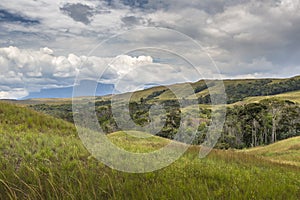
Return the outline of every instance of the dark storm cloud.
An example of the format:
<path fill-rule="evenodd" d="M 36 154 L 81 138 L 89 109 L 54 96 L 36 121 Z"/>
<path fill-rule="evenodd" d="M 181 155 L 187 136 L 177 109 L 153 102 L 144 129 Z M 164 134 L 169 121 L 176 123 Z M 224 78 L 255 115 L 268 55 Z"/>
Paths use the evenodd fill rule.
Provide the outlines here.
<path fill-rule="evenodd" d="M 216 28 L 216 30 L 223 31 L 224 35 L 223 37 L 217 37 L 212 34 L 208 40 L 209 43 L 216 42 L 221 49 L 231 52 L 232 56 L 246 63 L 252 62 L 253 59 L 264 58 L 275 65 L 273 70 L 275 70 L 281 66 L 299 65 L 300 61 L 300 38 L 299 34 L 300 30 L 300 17 L 295 7 L 288 7 L 287 5 L 279 4 L 274 1 L 270 2 L 259 2 L 246 4 L 243 6 L 230 7 L 218 16 L 214 16 L 212 26 Z M 254 72 L 258 69 L 253 67 L 252 71 Z"/>
<path fill-rule="evenodd" d="M 127 17 L 123 17 L 121 20 L 128 26 L 136 25 L 140 24 L 140 18 L 133 16 L 125 16 Z"/>
<path fill-rule="evenodd" d="M 151 22 L 151 19 L 147 19 L 142 17 L 130 15 L 131 16 L 126 16 L 121 18 L 121 20 L 124 24 L 125 27 L 131 27 L 143 25 L 148 26 L 155 26 L 155 24 Z"/>
<path fill-rule="evenodd" d="M 20 14 L 13 13 L 7 10 L 1 9 L 0 10 L 0 22 L 18 23 L 29 25 L 33 25 L 41 23 L 39 21 L 35 19 L 31 19 L 27 17 L 19 15 Z"/>
<path fill-rule="evenodd" d="M 150 11 L 155 12 L 155 10 L 167 8 L 169 4 L 167 1 L 155 0 L 104 0 L 109 7 L 113 8 L 117 8 L 126 6 L 131 8 L 132 9 L 137 9 L 145 11 L 143 12 L 148 12 Z"/>
<path fill-rule="evenodd" d="M 148 0 L 122 0 L 123 4 L 126 5 L 133 7 L 144 8 L 146 4 L 147 5 L 148 4 Z"/>
<path fill-rule="evenodd" d="M 59 9 L 62 11 L 74 20 L 86 24 L 90 24 L 92 20 L 93 17 L 97 14 L 109 14 L 111 11 L 103 8 L 99 6 L 94 8 L 90 6 L 84 4 L 78 3 L 74 4 L 68 3 Z"/>
<path fill-rule="evenodd" d="M 127 6 L 138 8 L 142 8 L 146 6 L 148 4 L 149 0 L 105 0 L 105 2 L 110 6 L 118 4 L 116 3 L 121 3 Z"/>
<path fill-rule="evenodd" d="M 67 3 L 69 4 L 65 4 L 63 7 L 59 8 L 65 13 L 70 16 L 70 17 L 76 21 L 81 22 L 85 24 L 89 24 L 91 22 L 91 18 L 94 14 L 94 12 L 93 8 L 87 5 L 82 4 L 78 3 L 77 4 L 73 4 Z"/>

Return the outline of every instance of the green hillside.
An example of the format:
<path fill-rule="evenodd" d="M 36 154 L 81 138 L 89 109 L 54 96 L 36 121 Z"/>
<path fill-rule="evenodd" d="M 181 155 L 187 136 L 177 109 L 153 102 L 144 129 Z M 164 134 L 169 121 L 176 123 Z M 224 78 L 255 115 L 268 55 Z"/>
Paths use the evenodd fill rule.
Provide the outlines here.
<path fill-rule="evenodd" d="M 241 79 L 223 80 L 227 97 L 227 103 L 231 104 L 236 102 L 241 101 L 248 97 L 263 96 L 275 95 L 288 92 L 300 90 L 300 76 L 290 78 L 282 79 Z M 125 95 L 132 95 L 132 101 L 138 101 L 143 98 L 149 101 L 161 101 L 165 100 L 176 99 L 176 96 L 169 89 L 165 87 L 160 86 L 132 93 L 128 93 L 123 95 L 119 95 L 118 98 L 122 99 Z M 216 81 L 205 81 L 201 80 L 194 83 L 185 84 L 187 83 L 175 84 L 170 86 L 175 92 L 181 94 L 179 93 L 186 90 L 184 89 L 190 85 L 194 88 L 194 90 L 200 104 L 206 104 L 210 103 L 209 92 L 206 83 L 213 89 L 215 88 Z M 193 96 L 189 96 L 185 98 L 190 100 Z"/>
<path fill-rule="evenodd" d="M 254 97 L 276 95 L 289 92 L 300 91 L 300 76 L 294 76 L 296 77 L 281 79 L 227 79 L 223 80 L 227 97 L 227 103 L 231 104 L 240 101 L 242 101 L 249 97 Z M 131 93 L 119 94 L 113 98 L 122 100 L 122 99 L 130 97 L 132 101 L 139 101 L 142 99 L 149 102 L 158 101 L 173 100 L 177 98 L 167 87 L 171 87 L 174 91 L 180 94 L 187 87 L 192 86 L 200 104 L 209 104 L 210 102 L 209 91 L 208 91 L 206 83 L 213 89 L 216 81 L 205 80 L 200 80 L 193 83 L 181 83 L 175 84 L 165 87 L 163 86 L 158 86 L 135 92 Z M 27 105 L 42 104 L 66 104 L 71 103 L 71 99 L 32 99 L 19 101 L 15 101 L 15 103 L 23 104 Z M 110 100 L 110 95 L 102 97 L 98 97 L 98 101 L 105 100 Z M 192 96 L 188 96 L 184 99 L 189 99 L 193 98 Z M 86 97 L 78 98 L 79 99 L 83 99 Z"/>
<path fill-rule="evenodd" d="M 168 167 L 154 172 L 143 174 L 130 174 L 113 170 L 105 166 L 93 158 L 87 151 L 77 136 L 75 128 L 72 124 L 25 108 L 6 103 L 0 102 L 0 190 L 0 199 L 300 199 L 300 168 L 282 163 L 274 163 L 243 152 L 239 152 L 215 150 L 207 157 L 203 159 L 198 158 L 199 147 L 195 146 L 190 148 L 185 155 Z M 159 148 L 169 142 L 166 138 L 151 137 L 147 139 L 138 139 L 127 135 L 123 132 L 117 132 L 109 135 L 110 139 L 116 144 L 132 152 L 147 152 Z M 145 134 L 147 133 L 134 132 L 134 134 Z"/>
<path fill-rule="evenodd" d="M 300 76 L 286 79 L 259 79 L 237 80 L 223 80 L 228 98 L 226 122 L 221 136 L 216 147 L 221 149 L 236 148 L 245 148 L 274 143 L 277 140 L 281 140 L 300 135 Z M 177 94 L 183 94 L 190 85 L 190 83 L 175 84 L 167 87 L 159 86 L 132 93 L 121 94 L 113 96 L 114 100 L 122 102 L 127 98 L 130 98 L 129 108 L 131 117 L 136 124 L 142 126 L 149 124 L 151 120 L 149 117 L 149 109 L 155 104 L 161 104 L 166 111 L 166 116 L 157 116 L 162 118 L 166 117 L 166 123 L 157 135 L 165 138 L 172 139 L 176 133 L 180 125 L 181 114 L 196 112 L 198 106 L 200 110 L 199 117 L 193 120 L 200 120 L 200 124 L 194 144 L 201 144 L 209 127 L 211 119 L 211 111 L 210 98 L 205 81 L 202 80 L 191 84 L 198 99 L 192 100 L 192 96 L 179 99 L 174 95 L 173 91 Z M 23 101 L 13 101 L 13 103 L 23 105 L 35 110 L 67 121 L 73 123 L 73 115 L 71 99 L 31 99 Z M 111 102 L 111 96 L 96 97 L 95 108 L 99 122 L 103 130 L 107 133 L 111 133 L 123 130 L 115 121 L 112 113 Z M 91 100 L 87 97 L 76 98 L 80 104 L 89 104 Z M 215 88 L 214 82 L 208 81 L 208 85 Z M 179 101 L 183 102 L 186 105 L 180 109 Z M 171 87 L 172 91 L 167 88 Z"/>
<path fill-rule="evenodd" d="M 108 135 L 109 139 L 116 145 L 128 151 L 138 153 L 144 153 L 154 151 L 159 149 L 170 143 L 170 140 L 161 137 L 155 136 L 153 136 L 147 133 L 134 131 L 130 131 L 124 132 L 125 131 L 121 131 L 113 133 L 112 133 Z"/>
<path fill-rule="evenodd" d="M 59 135 L 63 134 L 68 135 L 74 135 L 75 128 L 74 128 L 73 124 L 67 122 L 63 120 L 59 119 L 40 113 L 33 111 L 26 107 L 17 106 L 10 103 L 0 102 L 0 127 L 2 131 L 8 131 L 12 130 L 17 133 L 25 132 L 29 130 L 32 131 L 43 133 L 59 134 Z"/>
<path fill-rule="evenodd" d="M 296 91 L 283 93 L 275 95 L 264 96 L 250 97 L 245 98 L 243 101 L 240 101 L 233 104 L 231 105 L 238 105 L 252 103 L 256 103 L 264 99 L 276 98 L 279 99 L 283 100 L 287 100 L 300 104 L 300 90 L 298 90 Z"/>
<path fill-rule="evenodd" d="M 284 79 L 257 79 L 235 80 L 223 80 L 227 96 L 227 112 L 226 121 L 220 138 L 216 147 L 221 149 L 236 148 L 240 149 L 245 148 L 271 144 L 276 141 L 300 135 L 300 76 Z M 180 125 L 181 114 L 198 112 L 196 108 L 200 109 L 199 116 L 193 120 L 200 120 L 200 124 L 194 144 L 202 144 L 211 121 L 212 106 L 210 104 L 210 98 L 206 84 L 204 80 L 193 83 L 186 83 L 176 84 L 165 87 L 159 86 L 132 93 L 121 94 L 113 96 L 114 100 L 121 101 L 120 105 L 126 98 L 130 98 L 129 108 L 130 116 L 137 125 L 143 126 L 150 123 L 149 110 L 155 104 L 161 104 L 166 111 L 166 116 L 157 116 L 161 118 L 166 118 L 166 123 L 157 135 L 166 138 L 173 139 Z M 13 101 L 13 103 L 24 105 L 36 110 L 73 123 L 73 115 L 71 99 L 32 99 L 23 101 Z M 112 113 L 111 102 L 111 96 L 96 97 L 95 110 L 100 124 L 103 130 L 107 133 L 111 133 L 123 130 L 115 121 Z M 177 94 L 183 94 L 191 84 L 198 99 L 188 96 L 184 98 L 177 99 L 173 92 Z M 77 98 L 79 103 L 91 105 L 90 98 L 86 97 Z M 215 83 L 211 81 L 206 82 L 212 88 L 216 87 Z M 180 108 L 179 101 L 184 102 L 184 107 Z"/>
<path fill-rule="evenodd" d="M 224 149 L 233 148 L 245 148 L 270 144 L 278 140 L 281 140 L 300 135 L 300 106 L 289 99 L 284 93 L 280 99 L 275 97 L 271 98 L 265 98 L 261 97 L 255 101 L 248 101 L 246 100 L 227 106 L 226 118 L 222 133 L 222 136 L 215 147 Z M 203 104 L 195 105 L 188 105 L 183 108 L 179 107 L 178 101 L 174 100 L 164 100 L 160 103 L 166 111 L 166 115 L 156 117 L 166 118 L 166 122 L 161 130 L 159 131 L 158 136 L 170 139 L 173 139 L 180 125 L 181 118 L 181 114 L 192 113 L 196 114 L 194 120 L 199 120 L 199 126 L 194 144 L 202 144 L 211 122 L 212 112 L 212 107 L 208 105 L 203 106 Z M 112 112 L 111 104 L 109 100 L 100 100 L 95 103 L 95 110 L 97 114 L 99 123 L 103 130 L 107 133 L 111 133 L 123 130 L 115 121 Z M 149 110 L 154 103 L 150 101 L 145 101 L 146 97 L 143 101 L 130 101 L 129 106 L 130 116 L 136 124 L 141 126 L 149 124 L 151 120 L 149 117 Z M 73 122 L 72 104 L 59 104 L 55 105 L 49 104 L 37 104 L 29 107 L 41 112 L 43 112 L 70 122 Z M 196 109 L 198 105 L 198 110 Z"/>
<path fill-rule="evenodd" d="M 300 137 L 294 137 L 266 146 L 258 147 L 245 150 L 247 153 L 264 157 L 275 162 L 282 163 L 299 166 L 300 168 Z"/>

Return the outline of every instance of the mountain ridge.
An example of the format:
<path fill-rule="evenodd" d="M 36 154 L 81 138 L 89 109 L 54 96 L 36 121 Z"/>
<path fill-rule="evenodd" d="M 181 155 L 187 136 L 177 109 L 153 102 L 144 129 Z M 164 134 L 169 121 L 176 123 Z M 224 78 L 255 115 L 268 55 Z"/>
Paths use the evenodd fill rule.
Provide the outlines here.
<path fill-rule="evenodd" d="M 288 78 L 262 78 L 240 79 L 224 79 L 220 80 L 210 79 L 202 79 L 195 82 L 177 83 L 171 84 L 164 86 L 155 86 L 151 87 L 147 86 L 143 90 L 139 90 L 132 92 L 128 92 L 120 94 L 117 90 L 116 92 L 113 84 L 107 84 L 97 83 L 97 87 L 95 92 L 95 96 L 99 97 L 109 95 L 121 95 L 119 96 L 125 95 L 125 96 L 133 93 L 137 93 L 150 90 L 155 91 L 160 90 L 160 88 L 171 87 L 181 87 L 186 84 L 190 84 L 195 90 L 196 95 L 201 92 L 205 95 L 201 95 L 206 99 L 202 99 L 202 101 L 207 101 L 207 93 L 206 88 L 207 90 L 206 82 L 217 81 L 223 81 L 226 91 L 232 89 L 230 85 L 235 84 L 240 84 L 244 85 L 248 83 L 260 82 L 261 80 L 262 84 L 258 86 L 262 86 L 265 82 L 272 81 L 268 83 L 275 84 L 279 82 L 285 82 L 289 80 L 294 80 L 299 81 L 299 86 L 300 84 L 300 75 L 299 75 Z M 39 92 L 35 92 L 31 93 L 27 96 L 18 100 L 23 100 L 41 98 L 72 98 L 73 92 L 73 86 L 69 87 L 57 88 L 47 89 L 43 89 Z M 87 96 L 92 93 L 83 89 L 88 88 L 96 84 L 92 81 L 82 81 L 79 88 L 82 88 L 81 93 L 76 97 L 83 96 Z M 294 91 L 293 89 L 288 91 Z M 300 86 L 298 88 L 300 91 Z M 231 102 L 235 100 L 230 100 Z"/>

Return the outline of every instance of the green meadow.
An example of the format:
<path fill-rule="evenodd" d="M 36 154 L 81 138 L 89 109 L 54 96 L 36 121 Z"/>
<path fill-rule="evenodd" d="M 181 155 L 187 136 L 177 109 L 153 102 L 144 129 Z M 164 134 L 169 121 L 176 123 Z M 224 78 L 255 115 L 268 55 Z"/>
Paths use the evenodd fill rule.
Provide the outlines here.
<path fill-rule="evenodd" d="M 300 153 L 299 142 L 299 137 L 288 140 L 283 140 L 270 146 L 260 147 L 249 150 L 213 150 L 207 157 L 202 159 L 198 158 L 199 146 L 191 146 L 185 154 L 171 165 L 161 170 L 143 174 L 132 174 L 114 170 L 104 165 L 91 156 L 82 144 L 78 136 L 74 125 L 66 121 L 33 111 L 28 108 L 1 102 L 0 107 L 0 199 L 146 199 L 300 199 L 300 176 L 299 157 Z M 129 151 L 136 152 L 148 152 L 159 148 L 169 142 L 169 140 L 154 136 L 147 139 L 141 139 L 127 135 L 123 132 L 116 132 L 108 135 L 109 139 L 114 143 Z"/>

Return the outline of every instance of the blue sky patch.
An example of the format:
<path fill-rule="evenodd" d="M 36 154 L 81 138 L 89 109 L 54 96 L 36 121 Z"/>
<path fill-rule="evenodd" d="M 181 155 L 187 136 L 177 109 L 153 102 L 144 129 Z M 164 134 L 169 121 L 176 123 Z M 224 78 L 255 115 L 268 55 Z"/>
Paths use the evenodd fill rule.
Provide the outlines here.
<path fill-rule="evenodd" d="M 39 21 L 35 19 L 31 19 L 20 15 L 18 14 L 13 13 L 6 10 L 0 9 L 0 22 L 5 22 L 16 23 L 20 23 L 28 25 L 33 25 L 41 23 Z"/>

